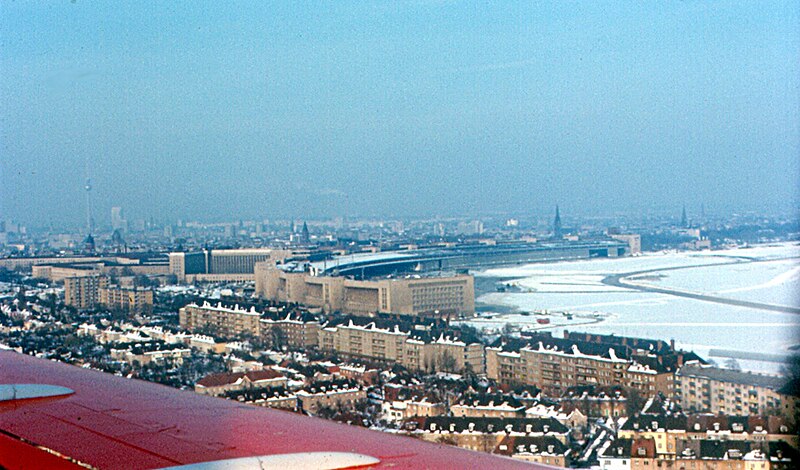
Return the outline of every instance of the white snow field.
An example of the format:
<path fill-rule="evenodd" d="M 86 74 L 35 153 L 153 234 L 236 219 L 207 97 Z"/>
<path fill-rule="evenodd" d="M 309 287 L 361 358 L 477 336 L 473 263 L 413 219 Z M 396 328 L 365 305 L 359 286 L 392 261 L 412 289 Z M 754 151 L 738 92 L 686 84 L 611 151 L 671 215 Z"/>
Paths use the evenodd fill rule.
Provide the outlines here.
<path fill-rule="evenodd" d="M 752 353 L 784 356 L 790 353 L 789 347 L 800 344 L 800 315 L 716 303 L 656 293 L 649 293 L 604 285 L 601 281 L 608 275 L 667 268 L 687 267 L 646 273 L 637 283 L 782 306 L 800 307 L 800 246 L 794 242 L 745 248 L 694 253 L 667 252 L 617 259 L 602 259 L 546 264 L 534 264 L 481 271 L 474 274 L 483 277 L 514 278 L 506 283 L 515 286 L 510 292 L 490 292 L 479 296 L 478 302 L 516 308 L 518 312 L 471 320 L 471 324 L 480 328 L 499 329 L 509 322 L 519 328 L 549 330 L 558 335 L 565 329 L 660 339 L 674 339 L 679 347 L 694 350 L 722 363 L 726 357 L 737 356 L 742 367 L 767 372 L 777 372 L 780 362 L 752 360 Z"/>

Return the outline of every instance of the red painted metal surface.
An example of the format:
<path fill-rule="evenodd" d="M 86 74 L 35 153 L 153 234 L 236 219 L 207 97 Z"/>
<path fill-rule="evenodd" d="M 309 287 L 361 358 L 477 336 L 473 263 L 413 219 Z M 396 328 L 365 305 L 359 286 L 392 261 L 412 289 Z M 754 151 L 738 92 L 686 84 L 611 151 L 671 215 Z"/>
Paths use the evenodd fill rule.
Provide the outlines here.
<path fill-rule="evenodd" d="M 6 351 L 0 351 L 0 383 L 39 383 L 66 386 L 76 391 L 67 397 L 18 403 L 0 403 L 0 429 L 5 433 L 0 445 L 0 465 L 11 469 L 40 467 L 37 463 L 25 460 L 42 458 L 41 451 L 32 445 L 19 447 L 15 452 L 28 452 L 23 459 L 7 456 L 13 450 L 7 436 L 17 436 L 29 443 L 47 448 L 98 468 L 157 468 L 222 459 L 297 452 L 331 451 L 350 452 L 372 456 L 381 460 L 379 467 L 406 468 L 532 468 L 524 462 L 344 425 L 291 413 L 232 402 L 141 381 L 128 379 Z"/>
<path fill-rule="evenodd" d="M 13 437 L 0 433 L 0 467 L 11 469 L 43 468 L 55 470 L 71 470 L 80 469 L 81 467 L 60 456 L 55 455 L 46 451 L 24 442 L 15 437 Z"/>

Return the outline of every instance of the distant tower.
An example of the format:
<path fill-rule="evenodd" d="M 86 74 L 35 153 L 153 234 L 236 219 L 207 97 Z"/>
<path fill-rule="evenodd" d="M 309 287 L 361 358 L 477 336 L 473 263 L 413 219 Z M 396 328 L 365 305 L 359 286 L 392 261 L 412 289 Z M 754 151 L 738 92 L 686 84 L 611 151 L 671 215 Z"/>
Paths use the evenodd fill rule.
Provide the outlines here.
<path fill-rule="evenodd" d="M 560 216 L 559 206 L 556 204 L 556 209 L 555 216 L 553 224 L 553 238 L 562 238 L 562 224 Z"/>
<path fill-rule="evenodd" d="M 87 177 L 84 188 L 86 192 L 86 226 L 87 235 L 84 241 L 84 250 L 90 253 L 94 252 L 96 247 L 94 238 L 92 234 L 93 233 L 94 223 L 92 215 L 91 192 L 92 187 L 90 178 Z"/>
<path fill-rule="evenodd" d="M 92 235 L 94 226 L 94 223 L 92 215 L 91 192 L 92 187 L 91 184 L 91 179 L 87 177 L 84 189 L 85 189 L 86 193 L 86 225 L 87 235 Z"/>
<path fill-rule="evenodd" d="M 688 222 L 685 205 L 684 205 L 682 210 L 681 221 L 681 227 L 684 228 L 689 228 L 688 226 Z"/>
<path fill-rule="evenodd" d="M 301 235 L 301 239 L 302 243 L 306 243 L 306 244 L 310 242 L 310 235 L 309 230 L 305 221 L 304 220 Z"/>

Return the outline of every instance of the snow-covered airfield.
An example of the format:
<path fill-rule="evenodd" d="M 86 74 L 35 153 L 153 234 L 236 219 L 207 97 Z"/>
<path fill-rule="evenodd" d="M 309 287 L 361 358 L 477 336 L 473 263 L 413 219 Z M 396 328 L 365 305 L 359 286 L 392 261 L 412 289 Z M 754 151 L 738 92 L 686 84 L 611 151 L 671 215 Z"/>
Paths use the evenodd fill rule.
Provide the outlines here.
<path fill-rule="evenodd" d="M 779 306 L 800 307 L 800 243 L 785 243 L 727 250 L 698 252 L 669 252 L 617 259 L 600 259 L 544 264 L 534 264 L 475 272 L 475 276 L 502 279 L 506 292 L 488 292 L 477 298 L 480 303 L 515 308 L 515 313 L 498 314 L 469 321 L 477 328 L 499 331 L 507 322 L 521 329 L 542 329 L 561 336 L 563 329 L 659 339 L 674 339 L 678 347 L 691 349 L 722 364 L 730 357 L 736 357 L 742 368 L 775 373 L 780 367 L 779 358 L 791 353 L 790 347 L 800 344 L 800 314 L 730 305 L 658 293 L 645 292 L 604 284 L 602 280 L 609 276 L 648 270 L 657 270 L 621 280 L 625 282 Z"/>

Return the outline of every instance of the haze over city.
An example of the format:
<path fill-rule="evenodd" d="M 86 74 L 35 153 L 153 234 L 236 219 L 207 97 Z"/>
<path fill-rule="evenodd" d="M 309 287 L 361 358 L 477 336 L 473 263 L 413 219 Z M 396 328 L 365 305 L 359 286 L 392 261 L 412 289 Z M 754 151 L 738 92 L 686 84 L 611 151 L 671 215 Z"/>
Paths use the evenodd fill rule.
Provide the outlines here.
<path fill-rule="evenodd" d="M 569 213 L 594 214 L 655 210 L 678 212 L 685 203 L 693 213 L 703 204 L 708 212 L 756 211 L 789 212 L 798 208 L 797 180 L 800 173 L 800 6 L 795 2 L 705 2 L 533 4 L 527 1 L 487 5 L 442 1 L 273 4 L 194 2 L 190 11 L 164 2 L 76 2 L 4 2 L 0 7 L 0 217 L 30 224 L 80 226 L 84 222 L 83 181 L 90 176 L 98 220 L 120 205 L 134 218 L 225 220 L 272 217 L 383 215 L 464 215 L 495 212 L 524 213 L 550 217 L 556 203 Z"/>

